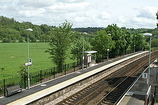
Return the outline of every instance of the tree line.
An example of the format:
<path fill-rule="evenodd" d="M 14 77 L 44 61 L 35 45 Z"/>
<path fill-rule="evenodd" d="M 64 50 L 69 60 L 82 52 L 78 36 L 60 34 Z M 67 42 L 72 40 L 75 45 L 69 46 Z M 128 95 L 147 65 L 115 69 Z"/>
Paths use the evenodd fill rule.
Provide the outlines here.
<path fill-rule="evenodd" d="M 147 50 L 149 49 L 149 45 L 148 40 L 149 42 L 149 37 L 143 37 L 143 33 L 132 32 L 127 29 L 121 28 L 119 28 L 116 24 L 108 25 L 107 27 L 100 30 L 92 34 L 85 33 L 81 32 L 77 32 L 72 29 L 72 24 L 66 21 L 65 22 L 58 26 L 53 29 L 51 39 L 49 43 L 51 47 L 51 48 L 46 51 L 49 52 L 53 61 L 55 62 L 57 66 L 59 71 L 62 71 L 62 64 L 63 66 L 66 62 L 65 61 L 68 56 L 70 59 L 74 59 L 78 60 L 79 58 L 82 62 L 82 52 L 84 51 L 88 51 L 93 50 L 97 51 L 97 59 L 105 59 L 108 57 L 106 56 L 114 57 L 127 54 L 128 53 L 140 51 Z M 153 41 L 155 40 L 157 41 L 156 37 L 155 39 L 154 37 Z M 158 44 L 155 43 L 156 47 Z M 109 55 L 106 54 L 109 53 Z"/>
<path fill-rule="evenodd" d="M 93 50 L 97 51 L 97 59 L 101 58 L 104 59 L 108 57 L 106 56 L 113 57 L 114 57 L 137 51 L 146 50 L 149 48 L 149 37 L 143 37 L 143 35 L 142 34 L 147 32 L 152 33 L 154 37 L 152 39 L 152 45 L 153 49 L 156 49 L 158 45 L 158 39 L 156 38 L 158 34 L 158 28 L 152 29 L 142 29 L 144 28 L 136 29 L 123 27 L 119 27 L 115 24 L 109 25 L 106 27 L 96 28 L 98 27 L 78 28 L 72 28 L 72 24 L 66 21 L 61 24 L 58 26 L 49 26 L 45 24 L 39 25 L 35 25 L 30 22 L 23 22 L 21 23 L 17 21 L 12 18 L 12 19 L 6 18 L 8 17 L 1 16 L 0 19 L 0 42 L 3 43 L 23 42 L 27 42 L 27 37 L 28 33 L 26 29 L 30 28 L 34 31 L 29 33 L 30 42 L 47 42 L 49 43 L 51 47 L 46 52 L 50 53 L 50 55 L 52 59 L 56 64 L 58 66 L 58 70 L 61 71 L 63 66 L 60 66 L 66 63 L 65 61 L 67 57 L 68 58 L 76 60 L 81 60 L 81 55 L 82 51 Z"/>

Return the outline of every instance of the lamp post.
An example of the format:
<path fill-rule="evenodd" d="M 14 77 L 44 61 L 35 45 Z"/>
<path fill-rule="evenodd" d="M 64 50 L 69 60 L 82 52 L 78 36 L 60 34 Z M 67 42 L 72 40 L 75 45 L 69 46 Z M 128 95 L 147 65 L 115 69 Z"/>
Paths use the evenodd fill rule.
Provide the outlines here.
<path fill-rule="evenodd" d="M 30 62 L 29 53 L 29 34 L 27 34 L 27 63 L 25 63 L 25 66 L 27 66 L 28 78 L 28 89 L 30 89 L 30 83 L 29 70 L 29 66 L 33 65 L 32 64 L 31 60 Z M 32 31 L 34 30 L 30 28 L 25 31 Z"/>
<path fill-rule="evenodd" d="M 109 50 L 110 52 L 109 45 L 109 39 L 108 37 L 108 42 L 107 55 L 107 60 L 109 60 Z M 108 35 L 109 36 L 111 36 L 110 32 Z"/>
<path fill-rule="evenodd" d="M 84 70 L 84 34 L 83 36 L 83 41 L 82 45 L 83 43 L 82 48 L 82 70 Z"/>
<path fill-rule="evenodd" d="M 107 49 L 107 60 L 109 60 L 109 49 Z"/>
<path fill-rule="evenodd" d="M 134 37 L 134 54 L 135 52 L 135 39 L 136 35 L 132 36 Z"/>
<path fill-rule="evenodd" d="M 149 48 L 149 63 L 148 76 L 148 83 L 149 85 L 150 75 L 150 64 L 151 60 L 150 62 L 151 58 L 151 38 L 152 34 L 150 33 L 144 33 L 143 36 L 149 36 L 150 38 L 150 40 L 149 45 L 150 43 Z"/>

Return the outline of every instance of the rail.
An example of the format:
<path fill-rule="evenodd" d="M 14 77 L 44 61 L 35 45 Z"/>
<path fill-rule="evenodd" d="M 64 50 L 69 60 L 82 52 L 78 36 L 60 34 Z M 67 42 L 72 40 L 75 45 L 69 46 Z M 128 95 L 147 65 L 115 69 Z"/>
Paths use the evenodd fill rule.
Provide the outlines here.
<path fill-rule="evenodd" d="M 119 105 L 122 100 L 123 100 L 126 95 L 126 92 L 127 94 L 136 83 L 140 78 L 145 71 L 146 73 L 147 69 L 148 71 L 149 65 L 137 78 L 126 91 L 123 93 L 122 98 L 118 99 L 116 103 L 114 104 Z M 151 64 L 153 64 L 152 62 Z"/>
<path fill-rule="evenodd" d="M 118 97 L 118 99 L 116 100 L 115 99 L 112 99 L 115 100 L 113 103 L 115 105 L 117 104 L 118 105 L 117 103 L 121 102 L 119 100 L 123 99 L 121 97 L 123 97 L 125 95 L 125 93 L 131 89 L 132 86 L 133 86 L 136 82 L 141 77 L 141 75 L 138 76 L 138 77 L 135 78 L 134 81 L 132 81 L 132 84 L 127 87 L 127 88 L 125 88 L 126 90 L 122 94 L 120 94 L 122 96 Z M 107 100 L 109 98 L 111 99 L 108 95 L 110 94 L 111 95 L 111 92 L 107 94 L 106 96 L 105 96 L 98 102 L 98 104 L 102 103 L 102 100 L 104 100 L 104 103 L 106 102 L 105 99 L 107 97 Z M 156 56 L 154 56 L 152 57 L 152 62 L 155 59 L 154 57 Z M 145 70 L 143 70 L 143 73 L 149 68 L 147 68 Z M 117 88 L 118 86 L 114 87 Z M 121 90 L 122 88 L 120 88 Z M 140 64 L 139 64 L 140 67 Z M 135 77 L 134 75 L 136 74 L 133 75 Z M 126 85 L 128 82 L 127 82 Z M 142 74 L 142 72 L 141 73 Z M 116 96 L 114 95 L 114 96 Z M 133 72 L 134 73 L 134 72 Z M 121 83 L 120 83 L 121 84 Z M 114 89 L 113 89 L 114 90 Z M 112 91 L 113 92 L 113 91 Z M 108 96 L 108 97 L 107 97 Z M 112 101 L 112 100 L 111 101 Z"/>
<path fill-rule="evenodd" d="M 96 93 L 95 95 L 96 97 L 96 94 L 100 93 L 100 90 L 102 90 L 102 92 L 105 87 L 103 87 L 105 81 L 104 79 L 103 82 L 104 80 L 103 84 L 101 81 L 101 85 L 100 82 L 97 86 L 99 85 L 101 87 L 98 87 L 98 88 L 94 90 L 93 88 L 89 89 L 89 87 L 85 88 L 83 91 L 79 92 L 78 92 L 75 94 L 71 96 L 57 104 L 58 105 L 71 103 L 72 104 L 73 103 L 75 105 L 80 105 L 82 102 L 82 104 L 86 104 L 86 103 L 89 99 L 89 102 L 92 97 L 93 99 L 93 94 Z M 117 68 L 117 69 L 121 67 L 122 69 L 123 65 L 128 65 L 130 62 L 135 62 L 133 60 L 137 60 L 135 59 L 131 60 L 133 61 L 130 60 L 129 62 L 129 60 L 125 61 L 121 64 L 118 65 L 118 67 L 111 68 L 107 70 L 110 71 L 113 70 L 116 68 Z M 105 71 L 105 75 L 103 72 L 100 73 L 104 75 L 103 77 L 106 77 L 107 73 L 108 74 L 106 69 Z M 83 95 L 86 94 L 90 94 L 86 96 Z M 110 78 L 112 77 L 110 76 L 109 76 Z M 96 77 L 95 80 L 97 79 Z M 107 84 L 106 82 L 105 85 Z M 94 86 L 89 86 L 92 87 Z M 91 91 L 90 93 L 88 92 Z M 78 98 L 73 98 L 76 97 Z M 98 91 L 99 89 L 99 93 Z M 84 100 L 83 98 L 84 96 Z M 138 60 L 138 57 L 137 58 Z M 88 90 L 90 91 L 87 91 Z"/>

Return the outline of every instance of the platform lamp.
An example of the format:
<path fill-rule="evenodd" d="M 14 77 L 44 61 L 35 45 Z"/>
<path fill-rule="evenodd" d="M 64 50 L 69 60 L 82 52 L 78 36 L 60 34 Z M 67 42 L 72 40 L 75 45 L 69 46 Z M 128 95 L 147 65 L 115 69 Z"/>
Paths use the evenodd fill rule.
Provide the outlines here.
<path fill-rule="evenodd" d="M 134 46 L 133 53 L 135 53 L 135 47 L 136 47 L 135 43 L 136 35 L 134 35 L 133 38 L 134 45 L 133 48 Z"/>
<path fill-rule="evenodd" d="M 109 39 L 108 37 L 108 42 L 107 55 L 107 60 L 109 60 L 109 50 L 110 52 L 109 45 Z M 111 36 L 110 32 L 108 35 L 109 36 Z"/>
<path fill-rule="evenodd" d="M 144 33 L 143 36 L 149 36 L 150 37 L 150 41 L 149 44 L 150 42 L 149 49 L 149 63 L 148 76 L 148 83 L 149 85 L 150 75 L 150 69 L 151 57 L 151 38 L 152 34 L 150 33 Z"/>
<path fill-rule="evenodd" d="M 26 61 L 25 66 L 27 66 L 28 78 L 28 89 L 30 89 L 30 83 L 29 70 L 29 66 L 33 65 L 32 64 L 32 61 L 29 57 L 29 40 L 30 42 L 29 38 L 29 34 L 27 32 L 27 63 Z M 29 28 L 30 29 L 26 29 L 26 31 L 33 31 L 33 29 Z"/>

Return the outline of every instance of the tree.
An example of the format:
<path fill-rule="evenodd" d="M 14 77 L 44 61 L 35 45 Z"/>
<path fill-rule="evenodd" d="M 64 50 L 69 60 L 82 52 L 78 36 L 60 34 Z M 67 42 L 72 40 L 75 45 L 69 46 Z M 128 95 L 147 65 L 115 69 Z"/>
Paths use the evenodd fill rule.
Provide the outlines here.
<path fill-rule="evenodd" d="M 158 39 L 156 38 L 155 37 L 152 41 L 152 42 L 151 46 L 154 47 L 158 47 Z"/>
<path fill-rule="evenodd" d="M 132 39 L 131 48 L 134 52 L 143 50 L 144 46 L 145 48 L 145 43 L 143 37 L 143 35 L 138 33 L 133 33 L 132 35 Z"/>
<path fill-rule="evenodd" d="M 76 33 L 78 32 L 74 33 L 76 35 L 73 35 L 71 47 L 71 54 L 73 55 L 70 55 L 74 58 L 72 59 L 77 59 L 77 62 L 79 59 L 81 64 L 81 58 L 83 49 L 84 47 L 84 51 L 90 50 L 91 48 L 91 46 L 88 35 L 83 33 Z"/>
<path fill-rule="evenodd" d="M 125 47 L 125 54 L 128 53 L 130 53 L 132 49 L 131 50 L 132 37 L 131 33 L 129 31 L 125 30 L 124 29 L 125 33 L 125 42 L 126 40 Z M 127 51 L 128 51 L 128 52 L 127 53 Z"/>
<path fill-rule="evenodd" d="M 125 49 L 126 40 L 125 39 L 125 34 L 124 36 L 125 32 L 123 31 L 121 31 L 123 30 L 119 28 L 116 24 L 111 24 L 113 25 L 107 25 L 109 26 L 105 28 L 107 29 L 105 29 L 108 34 L 111 34 L 112 39 L 115 43 L 115 46 L 112 50 L 110 54 L 113 56 L 111 57 L 113 57 L 123 54 L 123 53 Z"/>
<path fill-rule="evenodd" d="M 14 42 L 20 38 L 20 35 L 19 31 L 18 31 L 14 29 L 5 27 L 1 27 L 0 30 L 0 37 L 1 35 L 0 40 L 2 40 L 2 42 Z"/>
<path fill-rule="evenodd" d="M 151 42 L 152 44 L 151 43 L 152 50 L 158 50 L 158 38 L 153 38 Z"/>
<path fill-rule="evenodd" d="M 107 53 L 105 53 L 109 50 L 107 49 L 112 50 L 110 49 L 114 48 L 114 40 L 113 42 L 110 34 L 109 36 L 106 32 L 106 30 L 102 30 L 98 31 L 96 35 L 92 41 L 91 43 L 93 48 L 93 50 L 99 51 L 97 52 L 98 54 L 99 55 L 103 57 L 106 57 Z"/>
<path fill-rule="evenodd" d="M 69 48 L 69 47 L 71 44 L 72 30 L 71 32 L 72 25 L 73 24 L 71 24 L 66 21 L 60 25 L 58 26 L 60 27 L 56 27 L 54 28 L 52 33 L 53 33 L 52 37 L 50 38 L 52 38 L 50 44 L 51 48 L 47 50 L 50 54 L 52 59 L 57 66 L 58 67 L 58 71 L 60 72 L 62 71 L 62 67 L 64 64 L 67 56 L 67 52 Z"/>
<path fill-rule="evenodd" d="M 45 32 L 45 34 L 48 33 L 50 30 L 51 32 L 52 27 L 49 26 L 45 24 L 42 24 L 40 27 L 44 34 Z"/>

